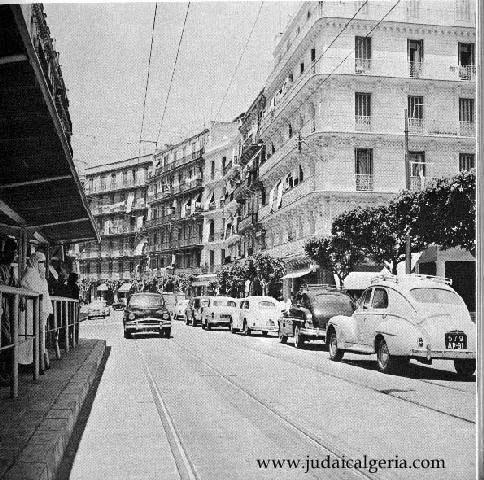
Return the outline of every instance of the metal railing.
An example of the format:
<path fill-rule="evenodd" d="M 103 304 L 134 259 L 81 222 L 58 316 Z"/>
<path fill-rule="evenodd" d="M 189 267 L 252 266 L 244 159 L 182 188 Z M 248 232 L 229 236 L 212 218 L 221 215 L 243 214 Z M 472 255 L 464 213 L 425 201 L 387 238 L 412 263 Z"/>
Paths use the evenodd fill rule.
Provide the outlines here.
<path fill-rule="evenodd" d="M 476 76 L 476 66 L 474 65 L 459 65 L 459 70 L 458 68 L 459 74 L 459 78 L 462 80 L 474 80 Z"/>
<path fill-rule="evenodd" d="M 355 58 L 355 73 L 358 74 L 364 74 L 370 72 L 371 68 L 371 59 L 363 58 Z"/>
<path fill-rule="evenodd" d="M 44 372 L 46 365 L 46 338 L 48 338 L 48 345 L 53 347 L 56 353 L 56 357 L 60 359 L 60 343 L 66 352 L 77 345 L 79 340 L 79 304 L 78 300 L 62 297 L 51 297 L 53 305 L 53 315 L 49 316 L 45 327 L 43 321 L 42 298 L 41 294 L 26 289 L 0 285 L 0 352 L 11 352 L 10 358 L 7 362 L 10 370 L 10 391 L 12 399 L 18 397 L 19 378 L 18 369 L 20 348 L 32 349 L 33 359 L 33 379 L 37 380 L 40 374 Z"/>
<path fill-rule="evenodd" d="M 422 77 L 423 67 L 423 62 L 417 61 L 410 61 L 408 62 L 409 68 L 409 76 L 412 78 L 418 78 Z"/>
<path fill-rule="evenodd" d="M 357 191 L 373 191 L 373 178 L 374 180 L 373 174 L 355 174 L 356 190 Z"/>
<path fill-rule="evenodd" d="M 362 131 L 370 131 L 371 129 L 371 116 L 369 116 L 355 115 L 355 130 Z"/>

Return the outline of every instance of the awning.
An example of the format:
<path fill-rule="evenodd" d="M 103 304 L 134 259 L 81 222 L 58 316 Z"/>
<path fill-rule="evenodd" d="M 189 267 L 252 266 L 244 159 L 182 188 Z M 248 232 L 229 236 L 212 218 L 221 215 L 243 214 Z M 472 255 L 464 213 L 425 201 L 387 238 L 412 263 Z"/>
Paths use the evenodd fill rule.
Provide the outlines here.
<path fill-rule="evenodd" d="M 103 283 L 104 284 L 102 284 L 97 287 L 97 291 L 100 292 L 104 291 L 108 291 L 108 289 L 107 285 Z"/>
<path fill-rule="evenodd" d="M 129 291 L 131 289 L 132 283 L 124 283 L 118 288 L 117 292 L 120 293 L 125 293 Z"/>
<path fill-rule="evenodd" d="M 2 57 L 0 64 L 0 96 L 2 100 L 0 111 L 0 141 L 2 153 L 2 167 L 0 171 L 0 224 L 14 228 L 25 228 L 33 233 L 37 231 L 47 240 L 53 242 L 70 242 L 100 239 L 72 158 L 72 149 L 70 144 L 71 126 L 66 102 L 59 96 L 55 104 L 51 91 L 54 86 L 63 92 L 63 80 L 53 59 L 41 58 L 46 63 L 41 63 L 33 47 L 39 40 L 37 31 L 31 28 L 34 19 L 40 23 L 45 22 L 41 6 L 33 5 L 0 5 L 1 30 L 5 33 L 3 40 L 8 56 Z"/>
<path fill-rule="evenodd" d="M 310 274 L 312 270 L 309 267 L 308 269 L 298 270 L 288 273 L 281 278 L 283 279 L 290 279 L 297 278 Z"/>

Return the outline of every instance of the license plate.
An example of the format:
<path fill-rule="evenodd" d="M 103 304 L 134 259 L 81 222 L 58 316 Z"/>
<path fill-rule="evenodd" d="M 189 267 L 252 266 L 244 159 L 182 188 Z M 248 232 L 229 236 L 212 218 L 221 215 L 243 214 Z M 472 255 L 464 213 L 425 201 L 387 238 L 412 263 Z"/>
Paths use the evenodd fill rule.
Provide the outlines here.
<path fill-rule="evenodd" d="M 467 337 L 465 333 L 461 332 L 450 332 L 445 334 L 445 343 L 446 349 L 467 349 Z"/>

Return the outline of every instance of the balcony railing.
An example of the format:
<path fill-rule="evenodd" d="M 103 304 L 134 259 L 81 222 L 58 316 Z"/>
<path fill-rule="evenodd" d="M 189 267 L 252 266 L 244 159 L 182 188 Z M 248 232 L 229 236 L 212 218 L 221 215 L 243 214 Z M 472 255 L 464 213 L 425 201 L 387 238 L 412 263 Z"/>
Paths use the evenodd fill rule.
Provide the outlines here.
<path fill-rule="evenodd" d="M 361 58 L 355 58 L 355 73 L 358 74 L 365 74 L 370 72 L 371 68 L 371 59 Z"/>
<path fill-rule="evenodd" d="M 409 68 L 409 76 L 412 78 L 421 78 L 423 73 L 423 62 L 410 62 L 412 61 L 408 62 Z"/>
<path fill-rule="evenodd" d="M 238 233 L 241 233 L 254 226 L 257 225 L 258 221 L 258 212 L 252 212 L 254 213 L 250 213 L 245 217 L 238 223 Z"/>
<path fill-rule="evenodd" d="M 459 78 L 462 80 L 474 80 L 476 76 L 476 66 L 474 65 L 459 65 Z"/>
<path fill-rule="evenodd" d="M 459 123 L 459 132 L 461 136 L 475 136 L 475 122 L 461 121 Z"/>
<path fill-rule="evenodd" d="M 355 118 L 355 130 L 360 131 L 370 131 L 371 129 L 371 116 L 366 116 L 356 115 Z"/>
<path fill-rule="evenodd" d="M 413 191 L 420 191 L 426 188 L 433 180 L 433 178 L 426 176 L 411 176 L 410 179 L 410 190 Z"/>
<path fill-rule="evenodd" d="M 423 118 L 408 118 L 408 127 L 410 132 L 415 133 L 422 133 L 424 129 L 424 125 Z"/>
<path fill-rule="evenodd" d="M 356 191 L 373 191 L 374 179 L 373 174 L 355 174 Z"/>

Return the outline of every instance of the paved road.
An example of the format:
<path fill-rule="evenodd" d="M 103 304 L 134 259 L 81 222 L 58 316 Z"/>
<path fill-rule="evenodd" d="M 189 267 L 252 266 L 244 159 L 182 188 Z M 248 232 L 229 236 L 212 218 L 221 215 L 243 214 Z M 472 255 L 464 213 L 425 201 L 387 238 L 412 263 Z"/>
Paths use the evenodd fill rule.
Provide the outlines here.
<path fill-rule="evenodd" d="M 432 367 L 413 365 L 406 376 L 389 376 L 376 371 L 372 357 L 348 355 L 342 363 L 331 363 L 323 346 L 315 344 L 298 351 L 291 344 L 281 345 L 275 337 L 233 335 L 225 330 L 206 331 L 175 322 L 172 339 L 144 336 L 129 340 L 123 339 L 120 312 L 116 312 L 108 319 L 90 320 L 82 325 L 81 336 L 106 339 L 111 351 L 71 473 L 71 479 L 170 479 L 230 480 L 318 478 L 329 479 L 470 479 L 475 477 L 475 382 L 460 382 L 447 363 Z M 363 463 L 366 454 L 368 466 L 371 459 L 385 459 L 400 467 L 369 472 L 368 468 L 359 471 L 349 468 L 316 468 L 331 462 L 360 459 Z M 445 469 L 403 469 L 403 463 L 416 460 L 444 459 Z M 299 466 L 259 468 L 257 459 L 301 460 Z M 308 457 L 314 466 L 306 473 Z"/>

